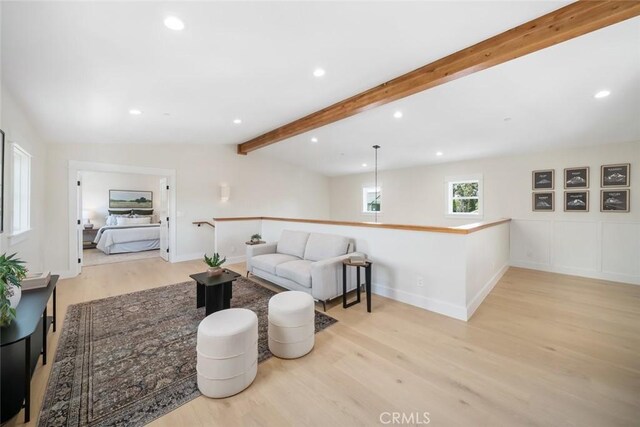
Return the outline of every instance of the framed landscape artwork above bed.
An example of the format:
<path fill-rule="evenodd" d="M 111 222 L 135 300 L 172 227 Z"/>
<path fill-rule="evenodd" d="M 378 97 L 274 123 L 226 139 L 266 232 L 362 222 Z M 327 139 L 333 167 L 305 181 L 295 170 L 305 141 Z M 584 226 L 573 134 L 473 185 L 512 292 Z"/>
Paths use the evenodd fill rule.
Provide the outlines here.
<path fill-rule="evenodd" d="M 142 191 L 120 190 L 109 190 L 109 208 L 153 208 L 153 191 Z"/>

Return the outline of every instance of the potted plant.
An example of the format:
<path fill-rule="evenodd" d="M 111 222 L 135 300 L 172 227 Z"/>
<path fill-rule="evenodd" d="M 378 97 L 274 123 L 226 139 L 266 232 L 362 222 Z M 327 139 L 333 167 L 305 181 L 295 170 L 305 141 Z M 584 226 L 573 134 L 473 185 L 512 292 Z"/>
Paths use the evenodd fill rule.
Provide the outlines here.
<path fill-rule="evenodd" d="M 262 237 L 261 235 L 256 233 L 252 235 L 250 240 L 251 240 L 252 243 L 259 243 L 261 241 Z"/>
<path fill-rule="evenodd" d="M 26 277 L 27 270 L 24 266 L 24 261 L 17 258 L 15 253 L 7 257 L 6 253 L 0 256 L 0 326 L 8 326 L 15 317 L 16 313 L 16 308 L 21 298 L 20 281 Z"/>
<path fill-rule="evenodd" d="M 204 262 L 209 266 L 207 273 L 211 276 L 217 276 L 222 274 L 224 270 L 220 267 L 226 262 L 226 257 L 221 259 L 220 255 L 216 251 L 212 257 L 208 257 L 205 253 L 204 258 Z"/>

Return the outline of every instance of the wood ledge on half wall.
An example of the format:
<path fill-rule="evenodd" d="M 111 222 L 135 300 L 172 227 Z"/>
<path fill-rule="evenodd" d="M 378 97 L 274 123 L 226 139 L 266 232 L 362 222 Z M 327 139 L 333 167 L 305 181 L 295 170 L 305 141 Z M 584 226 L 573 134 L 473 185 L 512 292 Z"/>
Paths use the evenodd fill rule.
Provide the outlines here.
<path fill-rule="evenodd" d="M 214 222 L 244 221 L 263 220 L 320 224 L 344 226 L 365 227 L 403 230 L 408 231 L 431 232 L 455 234 L 469 234 L 505 223 L 510 222 L 511 218 L 504 218 L 496 220 L 486 221 L 453 227 L 412 225 L 406 224 L 390 224 L 370 222 L 362 222 L 342 221 L 311 219 L 273 217 L 259 217 L 237 217 L 213 218 Z"/>

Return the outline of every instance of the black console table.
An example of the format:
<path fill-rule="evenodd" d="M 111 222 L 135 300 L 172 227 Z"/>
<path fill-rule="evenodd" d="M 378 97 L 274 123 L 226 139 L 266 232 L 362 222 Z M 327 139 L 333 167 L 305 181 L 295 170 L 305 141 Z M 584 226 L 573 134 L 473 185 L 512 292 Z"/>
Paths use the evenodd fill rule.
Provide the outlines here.
<path fill-rule="evenodd" d="M 23 291 L 21 299 L 16 310 L 16 317 L 8 327 L 0 328 L 0 356 L 2 361 L 0 374 L 1 390 L 1 417 L 0 422 L 3 423 L 14 416 L 24 407 L 25 411 L 24 420 L 26 424 L 30 419 L 30 382 L 41 354 L 44 366 L 47 362 L 47 334 L 49 327 L 53 324 L 53 331 L 56 332 L 56 286 L 59 276 L 53 274 L 46 288 Z M 47 303 L 53 295 L 53 316 L 47 316 Z"/>

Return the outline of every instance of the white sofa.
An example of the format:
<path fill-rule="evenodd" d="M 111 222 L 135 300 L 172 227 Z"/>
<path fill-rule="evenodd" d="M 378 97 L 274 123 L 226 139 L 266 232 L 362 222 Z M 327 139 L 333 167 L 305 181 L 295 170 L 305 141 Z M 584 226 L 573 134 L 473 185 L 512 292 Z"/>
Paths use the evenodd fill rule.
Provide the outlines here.
<path fill-rule="evenodd" d="M 348 238 L 343 236 L 317 233 L 310 233 L 299 231 L 284 230 L 278 242 L 247 246 L 246 257 L 247 275 L 250 273 L 288 289 L 306 292 L 312 295 L 314 299 L 324 303 L 342 294 L 342 260 L 356 254 L 353 252 L 354 246 Z M 355 281 L 348 280 L 350 286 L 348 290 L 355 289 Z"/>

